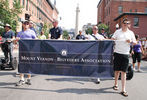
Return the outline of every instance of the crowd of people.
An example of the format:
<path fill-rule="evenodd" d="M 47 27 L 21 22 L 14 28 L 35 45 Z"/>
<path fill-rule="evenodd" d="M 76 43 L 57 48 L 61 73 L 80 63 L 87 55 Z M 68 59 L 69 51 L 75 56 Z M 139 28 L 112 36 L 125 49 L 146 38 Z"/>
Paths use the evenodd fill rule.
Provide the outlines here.
<path fill-rule="evenodd" d="M 139 36 L 134 34 L 129 28 L 131 23 L 126 17 L 122 22 L 122 26 L 121 28 L 116 30 L 112 36 L 113 37 L 109 40 L 113 40 L 115 41 L 114 54 L 114 77 L 115 77 L 113 89 L 116 90 L 120 89 L 119 88 L 118 83 L 118 79 L 121 72 L 122 90 L 120 94 L 121 94 L 124 96 L 128 96 L 128 94 L 126 90 L 126 74 L 129 62 L 129 57 L 130 53 L 131 53 L 133 61 L 132 63 L 133 65 L 134 71 L 136 71 L 135 67 L 136 59 L 137 61 L 137 71 L 142 72 L 141 68 L 140 70 L 140 65 L 142 54 L 145 54 L 147 46 L 147 45 L 146 41 L 145 41 L 141 43 L 139 40 Z M 11 30 L 11 26 L 8 24 L 7 23 L 4 27 L 5 30 L 6 31 L 1 34 L 2 38 L 10 38 L 10 40 L 7 40 L 8 46 L 10 48 L 5 48 L 5 44 L 2 44 L 2 50 L 3 50 L 6 62 L 12 63 L 13 57 L 13 42 L 14 40 L 17 41 L 20 39 L 61 39 L 63 31 L 62 31 L 61 27 L 58 26 L 58 21 L 56 20 L 53 21 L 53 28 L 50 29 L 48 37 L 45 37 L 43 29 L 40 34 L 40 35 L 37 36 L 37 33 L 33 27 L 33 22 L 26 20 L 22 22 L 22 31 L 17 34 L 15 38 L 14 32 Z M 106 33 L 104 28 L 101 29 L 101 33 L 98 33 L 98 28 L 96 25 L 92 27 L 92 34 L 84 35 L 83 36 L 82 31 L 79 31 L 79 33 L 76 37 L 77 40 L 108 40 L 108 37 Z M 27 74 L 28 78 L 27 77 L 27 81 L 25 81 L 24 76 L 25 75 L 20 73 L 20 78 L 19 82 L 16 83 L 16 86 L 20 86 L 26 83 L 26 84 L 31 85 L 31 74 Z M 96 83 L 100 83 L 100 79 L 98 77 Z M 5 49 L 10 49 L 8 50 Z M 8 55 L 9 53 L 9 57 Z"/>

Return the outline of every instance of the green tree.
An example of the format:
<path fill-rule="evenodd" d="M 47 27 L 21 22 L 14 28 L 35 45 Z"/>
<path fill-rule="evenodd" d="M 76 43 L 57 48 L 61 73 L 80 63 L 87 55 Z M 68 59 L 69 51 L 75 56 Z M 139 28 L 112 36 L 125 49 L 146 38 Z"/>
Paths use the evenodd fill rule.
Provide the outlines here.
<path fill-rule="evenodd" d="M 93 32 L 92 33 L 92 28 L 91 27 L 86 30 L 86 34 L 90 34 L 90 36 Z"/>
<path fill-rule="evenodd" d="M 47 24 L 45 22 L 42 29 L 42 31 L 43 31 L 45 36 L 48 37 L 48 32 L 49 34 Z"/>
<path fill-rule="evenodd" d="M 42 26 L 42 31 L 43 31 L 45 36 L 48 38 L 49 32 L 49 31 L 52 27 L 52 23 L 46 24 L 48 23 L 44 23 L 43 28 Z"/>
<path fill-rule="evenodd" d="M 19 19 L 18 14 L 22 13 L 22 6 L 20 4 L 20 0 L 13 0 L 13 6 L 11 9 L 9 6 L 9 0 L 0 0 L 0 31 L 3 31 L 3 25 L 5 25 L 7 23 L 11 25 L 13 31 L 17 31 L 16 30 L 18 23 L 18 17 Z"/>
<path fill-rule="evenodd" d="M 62 35 L 63 39 L 69 40 L 67 39 L 69 39 L 69 35 L 67 31 L 65 29 L 63 32 L 63 37 Z"/>

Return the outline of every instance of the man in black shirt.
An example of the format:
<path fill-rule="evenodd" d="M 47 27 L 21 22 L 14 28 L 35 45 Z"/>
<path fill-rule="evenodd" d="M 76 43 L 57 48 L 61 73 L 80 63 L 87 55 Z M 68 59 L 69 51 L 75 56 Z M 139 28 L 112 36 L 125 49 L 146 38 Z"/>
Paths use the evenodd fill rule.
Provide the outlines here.
<path fill-rule="evenodd" d="M 51 37 L 49 38 L 54 39 L 59 39 L 63 31 L 62 30 L 59 26 L 58 28 L 58 21 L 56 19 L 53 23 L 53 25 L 54 27 L 50 29 L 50 32 L 49 32 L 51 35 Z"/>
<path fill-rule="evenodd" d="M 85 40 L 85 36 L 83 34 L 82 36 L 82 31 L 79 31 L 79 33 L 76 37 L 77 40 Z"/>
<path fill-rule="evenodd" d="M 13 40 L 15 39 L 15 35 L 13 31 L 11 30 L 11 26 L 8 24 L 7 23 L 4 27 L 5 31 L 1 34 L 3 42 L 2 45 L 2 50 L 4 53 L 5 59 L 5 63 L 8 63 L 10 60 L 10 64 L 12 64 L 13 56 Z M 8 55 L 9 53 L 9 57 Z"/>

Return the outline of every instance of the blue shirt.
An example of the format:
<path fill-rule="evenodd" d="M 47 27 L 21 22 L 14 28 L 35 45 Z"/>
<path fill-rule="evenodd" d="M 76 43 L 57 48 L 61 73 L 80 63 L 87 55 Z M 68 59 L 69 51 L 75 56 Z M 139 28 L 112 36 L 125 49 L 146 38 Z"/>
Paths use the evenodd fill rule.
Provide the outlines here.
<path fill-rule="evenodd" d="M 29 29 L 28 30 L 19 32 L 17 35 L 17 37 L 19 37 L 21 39 L 35 39 L 36 37 L 36 35 L 34 31 Z"/>
<path fill-rule="evenodd" d="M 56 39 L 60 38 L 60 36 L 62 33 L 62 29 L 59 27 L 55 28 L 55 27 L 51 29 L 50 28 L 51 39 Z"/>
<path fill-rule="evenodd" d="M 1 36 L 3 37 L 1 38 L 13 38 L 15 36 L 14 32 L 10 30 L 11 31 L 5 32 L 3 32 Z"/>
<path fill-rule="evenodd" d="M 133 47 L 133 51 L 137 53 L 141 53 L 141 42 L 140 41 L 135 45 Z"/>
<path fill-rule="evenodd" d="M 37 33 L 34 27 L 30 27 L 30 29 L 34 31 L 37 37 Z"/>

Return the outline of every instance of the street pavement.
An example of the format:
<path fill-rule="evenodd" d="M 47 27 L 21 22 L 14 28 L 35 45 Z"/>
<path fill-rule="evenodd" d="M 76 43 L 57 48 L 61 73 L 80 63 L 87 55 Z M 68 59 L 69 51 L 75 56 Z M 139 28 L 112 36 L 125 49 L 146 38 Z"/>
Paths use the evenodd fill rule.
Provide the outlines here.
<path fill-rule="evenodd" d="M 92 82 L 90 78 L 75 77 L 63 76 L 40 75 L 33 75 L 32 80 L 32 85 L 29 86 L 25 84 L 24 86 L 16 87 L 15 84 L 19 80 L 19 76 L 17 75 L 16 74 L 17 70 L 10 71 L 6 70 L 4 71 L 0 70 L 0 100 L 147 100 L 147 61 L 142 61 L 141 66 L 142 70 L 144 70 L 144 72 L 140 73 L 139 72 L 135 72 L 132 80 L 128 80 L 127 83 L 126 90 L 128 91 L 129 95 L 128 97 L 124 97 L 118 93 L 121 91 L 121 81 L 119 81 L 119 90 L 117 91 L 113 90 L 112 88 L 114 81 L 113 79 L 105 80 L 101 80 L 101 84 L 96 84 Z M 18 56 L 18 52 L 16 49 L 14 52 L 15 56 Z M 2 52 L 0 52 L 0 57 L 2 56 Z"/>

